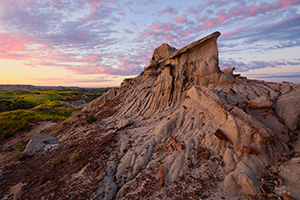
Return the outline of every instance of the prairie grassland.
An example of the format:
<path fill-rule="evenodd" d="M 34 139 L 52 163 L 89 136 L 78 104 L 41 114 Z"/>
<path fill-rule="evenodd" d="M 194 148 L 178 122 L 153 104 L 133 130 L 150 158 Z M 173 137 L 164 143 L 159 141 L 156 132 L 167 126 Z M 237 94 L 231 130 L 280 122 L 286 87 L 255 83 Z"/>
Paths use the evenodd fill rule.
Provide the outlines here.
<path fill-rule="evenodd" d="M 106 89 L 49 89 L 41 88 L 43 89 L 0 89 L 0 143 L 9 137 L 13 137 L 16 133 L 30 131 L 31 127 L 35 124 L 42 121 L 49 121 L 58 122 L 67 118 L 73 113 L 81 107 L 75 107 L 65 106 L 66 101 L 70 105 L 72 102 L 79 101 L 87 103 L 97 97 L 101 95 L 108 90 Z"/>

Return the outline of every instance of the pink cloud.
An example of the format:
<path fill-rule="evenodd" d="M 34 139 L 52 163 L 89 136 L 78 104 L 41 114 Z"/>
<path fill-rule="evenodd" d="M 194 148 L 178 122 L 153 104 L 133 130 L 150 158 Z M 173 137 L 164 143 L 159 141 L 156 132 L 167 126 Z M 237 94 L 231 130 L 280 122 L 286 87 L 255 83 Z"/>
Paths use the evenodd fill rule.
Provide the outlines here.
<path fill-rule="evenodd" d="M 154 24 L 150 27 L 152 27 L 152 29 L 156 30 L 160 30 L 162 27 L 161 26 L 157 24 Z"/>
<path fill-rule="evenodd" d="M 84 79 L 73 78 L 69 76 L 65 76 L 67 77 L 57 78 L 27 78 L 27 79 L 41 82 L 47 85 L 51 84 L 52 85 L 70 84 L 75 83 L 92 83 L 107 82 L 111 82 L 114 80 L 110 80 L 105 77 L 99 77 L 95 76 L 91 77 L 89 75 L 88 79 L 86 76 Z"/>
<path fill-rule="evenodd" d="M 172 19 L 172 21 L 182 24 L 183 24 L 187 23 L 186 16 L 181 14 L 180 16 Z"/>
<path fill-rule="evenodd" d="M 78 73 L 98 73 L 122 75 L 130 75 L 138 73 L 144 65 L 149 63 L 154 48 L 164 42 L 171 42 L 178 47 L 186 45 L 204 34 L 203 28 L 210 28 L 221 25 L 225 29 L 234 31 L 223 33 L 222 37 L 228 37 L 245 31 L 247 26 L 249 21 L 253 32 L 261 28 L 261 22 L 256 28 L 255 23 L 261 15 L 267 21 L 266 26 L 292 14 L 284 11 L 292 11 L 297 9 L 283 9 L 279 13 L 278 19 L 270 12 L 292 6 L 300 1 L 300 0 L 277 0 L 273 2 L 263 1 L 256 2 L 242 1 L 238 3 L 232 0 L 204 0 L 198 5 L 191 5 L 190 11 L 183 6 L 175 9 L 171 5 L 161 9 L 157 16 L 153 16 L 152 22 L 139 33 L 141 25 L 138 21 L 134 25 L 126 22 L 129 9 L 133 9 L 137 3 L 131 0 L 131 4 L 126 6 L 125 2 L 112 0 L 105 1 L 101 0 L 48 0 L 41 4 L 33 0 L 19 0 L 20 3 L 14 5 L 7 0 L 0 0 L 1 22 L 9 27 L 15 34 L 24 37 L 17 37 L 12 34 L 4 36 L 0 34 L 0 58 L 25 59 L 28 66 L 49 66 L 65 68 Z M 113 34 L 119 31 L 119 25 L 129 24 L 126 30 L 132 30 L 130 37 L 139 37 L 130 46 L 127 41 Z M 75 16 L 84 15 L 79 19 L 71 22 L 63 16 Z M 31 6 L 45 12 L 35 13 L 26 7 Z M 101 8 L 104 12 L 86 12 L 86 8 L 97 11 Z M 150 10 L 143 13 L 138 16 L 149 17 Z M 113 44 L 125 46 L 124 50 L 115 48 Z M 273 19 L 267 19 L 268 13 L 273 15 Z M 53 15 L 45 14 L 54 11 Z M 160 14 L 168 14 L 162 18 Z M 245 29 L 239 28 L 241 23 Z M 124 9 L 123 15 L 119 14 Z M 115 6 L 110 4 L 117 2 Z M 52 7 L 62 9 L 52 9 Z M 256 14 L 260 16 L 255 18 Z M 177 9 L 183 13 L 179 13 Z M 250 21 L 247 17 L 251 17 Z"/>
<path fill-rule="evenodd" d="M 184 37 L 186 37 L 190 35 L 191 33 L 191 31 L 186 31 L 183 36 Z"/>
<path fill-rule="evenodd" d="M 11 59 L 19 59 L 22 57 L 20 53 L 24 50 L 25 50 L 25 46 L 28 44 L 30 44 L 33 42 L 29 39 L 24 37 L 16 36 L 11 36 L 10 34 L 6 33 L 0 33 L 0 58 Z"/>
<path fill-rule="evenodd" d="M 146 63 L 149 61 L 149 58 L 145 56 L 142 57 L 138 59 Z"/>
<path fill-rule="evenodd" d="M 167 37 L 166 35 L 166 40 L 170 42 L 173 38 L 171 37 L 173 36 L 168 35 Z"/>
<path fill-rule="evenodd" d="M 248 9 L 248 11 L 243 11 L 242 14 L 245 14 L 250 17 L 254 16 L 258 14 L 262 14 L 266 12 L 271 10 L 274 11 L 278 10 L 282 8 L 288 7 L 292 5 L 300 2 L 300 0 L 285 0 L 281 1 L 271 5 L 265 5 L 267 4 L 257 6 L 255 7 L 253 6 Z"/>
<path fill-rule="evenodd" d="M 150 27 L 150 29 L 155 31 L 162 30 L 164 31 L 162 32 L 167 32 L 171 31 L 173 27 L 172 28 L 172 24 L 159 22 L 157 23 L 153 23 Z"/>
<path fill-rule="evenodd" d="M 256 7 L 251 7 L 249 13 L 248 11 L 248 15 L 246 15 L 250 17 L 255 15 L 262 12 L 260 11 L 262 10 L 258 10 L 260 9 Z"/>
<path fill-rule="evenodd" d="M 281 2 L 281 7 L 280 5 L 281 8 L 290 6 L 292 3 L 292 2 L 293 1 L 285 0 Z"/>
<path fill-rule="evenodd" d="M 218 25 L 219 24 L 221 24 L 224 20 L 228 18 L 228 17 L 229 16 L 224 13 L 222 13 L 219 17 Z"/>
<path fill-rule="evenodd" d="M 23 0 L 23 1 L 26 6 L 31 7 L 33 5 L 33 1 L 31 0 Z"/>
<path fill-rule="evenodd" d="M 267 5 L 265 5 L 263 6 L 264 10 L 269 10 L 269 6 Z"/>
<path fill-rule="evenodd" d="M 145 33 L 145 35 L 150 36 L 152 35 L 153 36 L 156 34 L 152 31 L 151 30 L 147 30 Z"/>
<path fill-rule="evenodd" d="M 207 25 L 207 28 L 211 27 L 212 25 L 213 27 L 213 22 L 209 22 Z"/>
<path fill-rule="evenodd" d="M 162 14 L 168 13 L 171 14 L 176 14 L 178 11 L 171 6 L 169 5 L 170 6 L 163 7 L 160 12 Z"/>
<path fill-rule="evenodd" d="M 21 51 L 24 49 L 25 44 L 30 43 L 30 40 L 26 38 L 22 37 L 13 37 L 10 35 L 6 33 L 0 33 L 0 51 L 14 52 Z"/>
<path fill-rule="evenodd" d="M 208 22 L 207 24 L 202 26 L 203 29 L 211 27 L 214 25 L 213 22 Z"/>
<path fill-rule="evenodd" d="M 172 30 L 172 25 L 170 24 L 165 24 L 163 28 L 164 33 L 165 32 L 168 32 Z"/>
<path fill-rule="evenodd" d="M 222 34 L 222 37 L 230 37 L 230 36 L 238 34 L 244 31 L 244 29 L 242 28 L 238 28 L 237 30 L 230 32 L 229 32 Z"/>
<path fill-rule="evenodd" d="M 24 65 L 28 66 L 32 68 L 36 68 L 38 67 L 30 63 L 21 63 Z"/>
<path fill-rule="evenodd" d="M 282 0 L 272 4 L 268 3 L 261 2 L 255 5 L 250 6 L 247 4 L 240 4 L 237 8 L 237 6 L 230 8 L 228 12 L 222 11 L 222 9 L 219 9 L 219 14 L 218 14 L 207 5 L 208 1 L 202 6 L 204 6 L 203 10 L 201 7 L 202 12 L 205 13 L 209 13 L 210 18 L 209 19 L 204 15 L 202 16 L 198 13 L 199 11 L 196 12 L 194 8 L 189 8 L 195 16 L 199 19 L 200 19 L 203 24 L 202 29 L 208 28 L 220 25 L 224 23 L 224 21 L 238 17 L 253 17 L 259 14 L 265 14 L 266 12 L 279 10 L 279 9 L 291 6 L 300 2 L 300 0 Z M 177 23 L 182 23 L 186 22 L 184 17 L 182 14 L 180 17 L 174 18 Z"/>
<path fill-rule="evenodd" d="M 85 0 L 89 5 L 91 9 L 92 12 L 96 11 L 98 7 L 99 9 L 101 6 L 101 4 L 99 0 Z"/>
<path fill-rule="evenodd" d="M 234 8 L 236 9 L 233 9 L 229 11 L 229 15 L 232 16 L 237 15 L 242 13 L 242 11 L 238 8 Z M 245 8 L 246 7 L 242 8 L 245 9 Z"/>

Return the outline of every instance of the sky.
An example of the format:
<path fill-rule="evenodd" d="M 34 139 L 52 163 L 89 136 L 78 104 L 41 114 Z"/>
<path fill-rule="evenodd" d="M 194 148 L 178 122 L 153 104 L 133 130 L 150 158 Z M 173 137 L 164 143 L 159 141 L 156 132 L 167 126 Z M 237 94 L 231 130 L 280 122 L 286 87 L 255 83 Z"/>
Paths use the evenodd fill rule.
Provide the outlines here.
<path fill-rule="evenodd" d="M 123 79 L 137 76 L 148 65 L 154 49 L 163 43 L 167 43 L 179 49 L 216 31 L 220 31 L 222 35 L 218 38 L 219 58 L 221 69 L 232 67 L 236 67 L 236 73 L 240 73 L 250 79 L 257 79 L 276 82 L 286 81 L 300 83 L 300 0 L 262 0 L 258 1 L 248 0 L 122 0 L 0 0 L 0 84 L 29 84 L 41 86 L 68 86 L 91 87 L 104 87 L 119 86 Z"/>

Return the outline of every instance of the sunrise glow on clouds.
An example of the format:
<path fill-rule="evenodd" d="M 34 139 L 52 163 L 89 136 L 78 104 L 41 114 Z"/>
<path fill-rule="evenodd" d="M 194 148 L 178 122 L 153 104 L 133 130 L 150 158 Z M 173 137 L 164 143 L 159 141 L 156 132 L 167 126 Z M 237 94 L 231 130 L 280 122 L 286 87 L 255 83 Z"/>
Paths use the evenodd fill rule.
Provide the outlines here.
<path fill-rule="evenodd" d="M 118 86 L 124 78 L 137 76 L 149 63 L 153 50 L 162 43 L 168 43 L 178 49 L 215 31 L 220 31 L 222 34 L 218 41 L 220 56 L 220 68 L 235 67 L 236 71 L 251 78 L 263 79 L 269 81 L 291 81 L 300 83 L 300 0 L 251 1 L 247 0 L 238 1 L 230 0 L 206 0 L 202 1 L 156 0 L 66 0 L 0 0 L 0 84 L 62 85 L 67 86 L 97 87 Z"/>

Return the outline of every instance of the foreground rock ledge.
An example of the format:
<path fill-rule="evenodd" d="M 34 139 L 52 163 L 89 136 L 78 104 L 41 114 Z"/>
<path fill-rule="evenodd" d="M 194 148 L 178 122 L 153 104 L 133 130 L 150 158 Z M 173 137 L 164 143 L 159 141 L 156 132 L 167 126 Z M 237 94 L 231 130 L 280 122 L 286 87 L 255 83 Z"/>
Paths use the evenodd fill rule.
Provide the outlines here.
<path fill-rule="evenodd" d="M 0 191 L 4 195 L 8 187 L 21 183 L 27 184 L 22 187 L 22 198 L 41 199 L 180 199 L 235 199 L 240 197 L 276 199 L 282 196 L 300 197 L 300 163 L 299 159 L 300 155 L 299 125 L 300 121 L 300 86 L 292 83 L 273 83 L 248 79 L 234 74 L 232 69 L 220 70 L 218 58 L 217 39 L 221 33 L 216 32 L 178 50 L 167 44 L 163 44 L 155 50 L 149 66 L 136 78 L 124 80 L 120 87 L 112 89 L 86 106 L 80 111 L 62 123 L 53 128 L 52 134 L 57 136 L 60 142 L 58 147 L 33 156 L 25 162 L 10 168 L 10 173 L 2 173 Z M 45 162 L 55 159 L 59 154 L 65 156 L 60 164 L 48 166 Z M 84 120 L 87 115 L 97 116 L 97 121 L 89 124 Z M 75 162 L 68 158 L 76 152 L 79 156 Z M 24 174 L 15 178 L 9 174 Z"/>

